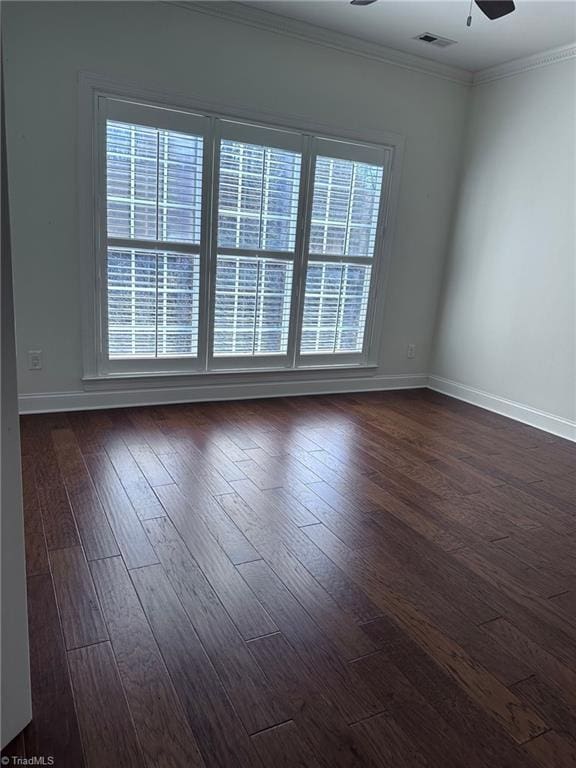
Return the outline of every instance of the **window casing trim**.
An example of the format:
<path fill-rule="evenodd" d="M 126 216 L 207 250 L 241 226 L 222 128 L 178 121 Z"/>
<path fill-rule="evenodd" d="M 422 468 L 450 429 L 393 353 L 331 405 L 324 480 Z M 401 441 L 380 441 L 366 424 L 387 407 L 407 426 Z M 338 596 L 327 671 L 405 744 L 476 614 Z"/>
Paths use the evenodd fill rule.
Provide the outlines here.
<path fill-rule="evenodd" d="M 120 376 L 153 377 L 165 375 L 274 370 L 302 370 L 374 367 L 379 365 L 387 276 L 397 204 L 404 139 L 397 134 L 368 130 L 359 133 L 345 128 L 312 122 L 304 118 L 260 112 L 229 103 L 224 107 L 218 104 L 148 89 L 89 73 L 80 73 L 79 144 L 78 180 L 79 192 L 79 230 L 82 258 L 83 299 L 82 308 L 84 364 L 85 380 Z M 200 323 L 208 321 L 208 333 L 199 331 L 198 359 L 179 357 L 176 371 L 173 359 L 145 359 L 145 365 L 133 360 L 115 360 L 112 367 L 101 342 L 107 338 L 103 296 L 106 284 L 102 254 L 102 227 L 97 226 L 106 197 L 98 192 L 104 177 L 104 132 L 97 129 L 98 103 L 102 98 L 120 103 L 127 114 L 133 108 L 169 110 L 172 115 L 213 123 L 217 118 L 222 126 L 237 121 L 252 123 L 264 131 L 277 130 L 279 134 L 298 134 L 305 143 L 318 142 L 333 145 L 336 158 L 339 144 L 358 143 L 360 156 L 364 149 L 382 151 L 386 157 L 378 228 L 374 258 L 366 258 L 313 255 L 313 260 L 369 263 L 373 266 L 362 354 L 340 353 L 329 355 L 302 355 L 296 347 L 296 339 L 300 337 L 304 299 L 303 289 L 309 257 L 307 244 L 302 247 L 303 258 L 294 258 L 292 291 L 298 294 L 291 303 L 290 338 L 284 367 L 278 366 L 279 356 L 248 358 L 215 358 L 209 354 L 213 336 L 213 301 L 206 306 L 206 297 L 213 295 L 215 258 L 201 258 L 201 269 L 210 270 L 204 278 L 207 289 L 200 294 Z M 310 220 L 304 230 L 302 211 L 311 192 L 314 170 L 311 150 L 306 146 L 303 155 L 302 174 L 306 174 L 306 183 L 301 185 L 297 238 L 309 239 Z M 202 244 L 212 252 L 216 248 L 214 207 L 218 201 L 213 192 L 219 175 L 213 172 L 211 190 L 203 184 L 203 218 L 208 218 L 210 209 L 213 226 Z M 208 130 L 212 140 L 204 144 L 204 174 L 213 161 L 218 147 L 214 130 Z M 191 252 L 192 248 L 186 243 L 162 243 L 162 248 Z M 274 253 L 274 257 L 281 258 L 287 254 Z M 378 301 L 373 300 L 376 292 L 382 298 Z M 155 118 L 154 127 L 162 127 Z M 200 363 L 203 354 L 206 365 Z"/>

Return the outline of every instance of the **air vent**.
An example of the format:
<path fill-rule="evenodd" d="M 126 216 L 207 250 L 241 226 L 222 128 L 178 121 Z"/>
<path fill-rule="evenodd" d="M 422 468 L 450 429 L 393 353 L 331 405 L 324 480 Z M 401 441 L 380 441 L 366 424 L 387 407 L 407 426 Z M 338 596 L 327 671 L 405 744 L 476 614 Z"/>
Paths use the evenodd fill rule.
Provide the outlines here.
<path fill-rule="evenodd" d="M 421 41 L 434 46 L 443 48 L 455 44 L 457 41 L 445 38 L 426 32 L 417 36 L 413 39 Z"/>

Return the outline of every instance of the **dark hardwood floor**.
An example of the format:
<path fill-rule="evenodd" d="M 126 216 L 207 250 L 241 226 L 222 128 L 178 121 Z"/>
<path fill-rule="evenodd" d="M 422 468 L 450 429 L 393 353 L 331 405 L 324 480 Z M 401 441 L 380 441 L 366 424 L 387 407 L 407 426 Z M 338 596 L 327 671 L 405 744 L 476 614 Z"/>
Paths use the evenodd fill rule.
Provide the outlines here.
<path fill-rule="evenodd" d="M 4 754 L 53 757 L 56 768 L 145 766 L 228 768 L 362 768 L 565 768 L 576 765 L 576 444 L 425 390 L 408 392 L 314 397 L 27 416 L 21 419 L 34 720 Z"/>

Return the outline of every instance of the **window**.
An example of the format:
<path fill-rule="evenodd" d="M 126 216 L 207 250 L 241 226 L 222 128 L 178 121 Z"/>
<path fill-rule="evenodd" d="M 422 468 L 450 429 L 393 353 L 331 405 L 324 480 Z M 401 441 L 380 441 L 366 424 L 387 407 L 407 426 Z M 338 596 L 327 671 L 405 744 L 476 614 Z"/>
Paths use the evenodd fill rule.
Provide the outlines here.
<path fill-rule="evenodd" d="M 222 126 L 219 150 L 219 170 L 217 182 L 218 205 L 213 357 L 275 358 L 272 363 L 287 362 L 294 266 L 296 251 L 302 158 L 302 136 L 276 131 L 254 132 L 267 144 L 251 143 L 241 139 L 246 132 L 245 127 L 227 123 Z"/>
<path fill-rule="evenodd" d="M 361 354 L 363 350 L 371 281 L 372 263 L 376 244 L 384 166 L 365 162 L 363 158 L 353 159 L 359 149 L 353 148 L 350 158 L 317 153 L 315 160 L 310 232 L 301 342 L 301 355 Z M 318 152 L 330 148 L 331 142 L 317 140 Z"/>
<path fill-rule="evenodd" d="M 99 301 L 97 311 L 99 373 L 105 374 L 289 368 L 367 363 L 370 352 L 370 325 L 383 236 L 383 195 L 391 149 L 343 141 L 131 102 L 100 95 L 97 99 L 97 223 Z"/>

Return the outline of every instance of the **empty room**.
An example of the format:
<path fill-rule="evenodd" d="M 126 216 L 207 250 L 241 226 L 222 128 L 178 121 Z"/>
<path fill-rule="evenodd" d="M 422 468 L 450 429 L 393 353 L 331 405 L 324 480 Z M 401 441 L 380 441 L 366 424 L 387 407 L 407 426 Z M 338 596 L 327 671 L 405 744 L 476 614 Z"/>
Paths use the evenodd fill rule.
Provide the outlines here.
<path fill-rule="evenodd" d="M 1 764 L 80 768 L 576 768 L 576 3 L 571 0 L 504 0 L 20 1 L 0 2 L 2 47 L 1 278 Z"/>

